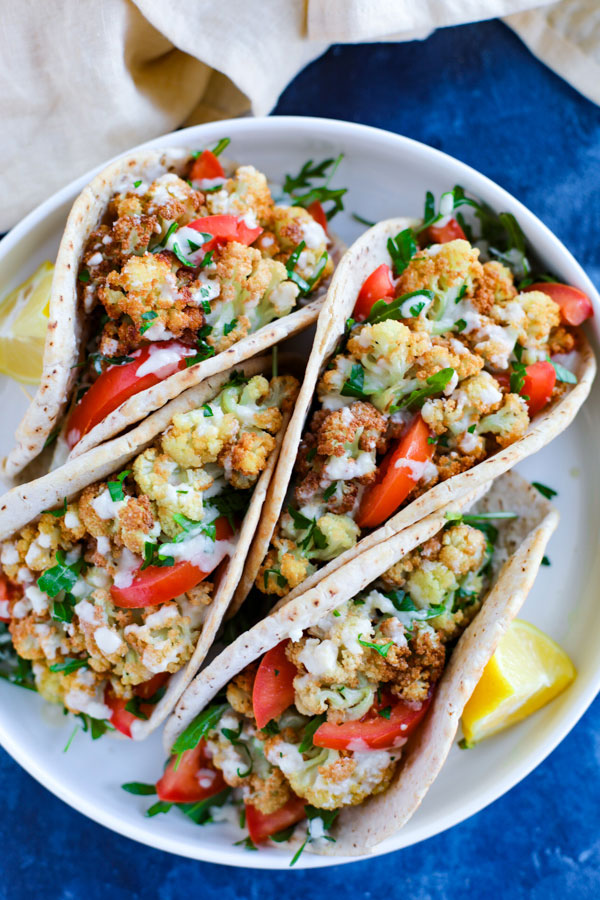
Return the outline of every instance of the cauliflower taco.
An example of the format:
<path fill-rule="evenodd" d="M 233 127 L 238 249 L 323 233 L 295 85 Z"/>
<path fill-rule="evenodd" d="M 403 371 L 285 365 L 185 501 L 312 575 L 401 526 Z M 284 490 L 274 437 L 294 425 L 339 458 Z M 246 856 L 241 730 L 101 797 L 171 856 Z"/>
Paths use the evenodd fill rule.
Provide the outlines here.
<path fill-rule="evenodd" d="M 264 174 L 251 165 L 222 165 L 218 155 L 230 142 L 225 138 L 213 149 L 194 154 L 187 150 L 143 151 L 119 159 L 95 177 L 73 204 L 59 250 L 52 287 L 41 385 L 16 433 L 16 445 L 3 462 L 4 475 L 13 478 L 52 441 L 56 439 L 55 464 L 63 461 L 69 452 L 77 456 L 152 412 L 185 389 L 260 352 L 315 321 L 341 245 L 327 232 L 329 219 L 341 208 L 345 190 L 327 187 L 341 159 L 306 164 L 297 177 L 288 175 L 282 188 L 271 189 Z"/>
<path fill-rule="evenodd" d="M 436 214 L 429 196 L 424 223 L 400 218 L 375 225 L 351 246 L 334 274 L 301 391 L 236 600 L 239 606 L 254 582 L 258 591 L 289 600 L 359 552 L 501 473 L 540 448 L 567 427 L 588 394 L 595 371 L 594 355 L 579 325 L 593 312 L 590 300 L 581 291 L 537 275 L 515 217 L 495 214 L 457 188 L 442 197 L 441 212 Z M 482 229 L 451 217 L 454 208 L 470 204 Z"/>
<path fill-rule="evenodd" d="M 558 516 L 549 502 L 515 473 L 504 474 L 490 487 L 485 485 L 360 555 L 242 635 L 197 676 L 181 698 L 165 729 L 165 745 L 171 757 L 155 788 L 135 782 L 122 786 L 133 793 L 159 795 L 149 814 L 167 811 L 173 804 L 198 824 L 241 821 L 250 849 L 265 841 L 288 842 L 297 855 L 306 846 L 318 853 L 362 855 L 400 828 L 415 810 L 443 764 L 454 739 L 462 709 L 499 640 L 523 602 L 533 582 Z"/>
<path fill-rule="evenodd" d="M 13 489 L 0 500 L 0 613 L 3 635 L 1 674 L 80 715 L 94 736 L 112 726 L 132 738 L 142 738 L 162 721 L 210 648 L 241 573 L 245 555 L 253 535 L 299 383 L 292 375 L 270 375 L 267 361 L 260 357 L 210 379 L 180 395 L 129 433 L 95 449 L 30 484 Z"/>

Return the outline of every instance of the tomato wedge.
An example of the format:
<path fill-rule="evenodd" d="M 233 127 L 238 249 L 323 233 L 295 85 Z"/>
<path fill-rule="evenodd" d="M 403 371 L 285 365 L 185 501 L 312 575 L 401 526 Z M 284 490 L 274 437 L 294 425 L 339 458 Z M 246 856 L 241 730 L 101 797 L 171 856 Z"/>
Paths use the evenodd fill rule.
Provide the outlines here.
<path fill-rule="evenodd" d="M 417 471 L 419 467 L 402 464 L 401 460 L 410 460 L 417 464 L 426 462 L 432 458 L 435 446 L 427 441 L 431 434 L 419 413 L 413 420 L 405 433 L 391 448 L 381 462 L 376 481 L 368 486 L 363 496 L 356 520 L 360 528 L 374 528 L 389 518 L 406 498 L 419 479 Z"/>
<path fill-rule="evenodd" d="M 526 367 L 526 373 L 523 386 L 520 392 L 527 400 L 530 418 L 532 418 L 546 406 L 550 399 L 556 383 L 556 372 L 549 361 L 540 361 Z"/>
<path fill-rule="evenodd" d="M 380 264 L 367 278 L 364 282 L 359 293 L 353 312 L 353 318 L 357 321 L 364 321 L 368 316 L 372 307 L 377 300 L 385 298 L 392 298 L 394 295 L 394 285 L 392 279 L 392 269 L 386 264 Z"/>
<path fill-rule="evenodd" d="M 426 234 L 429 243 L 440 244 L 459 239 L 466 239 L 466 236 L 462 228 L 456 219 L 450 218 L 444 225 L 431 225 L 427 230 Z"/>
<path fill-rule="evenodd" d="M 526 287 L 524 291 L 541 291 L 549 296 L 559 305 L 562 319 L 565 324 L 573 326 L 578 326 L 593 315 L 593 306 L 590 297 L 579 289 L 569 285 L 560 283 L 543 282 L 532 284 Z"/>
<path fill-rule="evenodd" d="M 113 711 L 109 721 L 119 731 L 131 739 L 131 724 L 139 718 L 125 708 L 129 700 L 122 698 L 117 698 L 109 686 L 105 692 L 104 703 Z M 135 686 L 132 690 L 137 697 L 148 700 L 164 685 L 170 676 L 169 672 L 163 672 L 155 675 L 148 681 Z M 150 717 L 154 708 L 154 704 L 147 703 L 139 705 L 141 712 Z"/>
<path fill-rule="evenodd" d="M 294 703 L 294 692 L 293 681 L 298 673 L 296 667 L 286 656 L 285 649 L 290 640 L 286 639 L 271 649 L 263 656 L 256 675 L 253 688 L 252 701 L 257 726 L 260 730 L 272 719 L 278 716 Z"/>
<path fill-rule="evenodd" d="M 112 598 L 116 605 L 125 608 L 140 608 L 164 603 L 192 589 L 211 573 L 227 554 L 227 548 L 215 548 L 214 564 L 208 572 L 183 559 L 170 566 L 149 566 L 145 569 L 139 569 L 133 576 L 131 584 L 125 587 L 112 586 L 110 590 Z M 226 541 L 233 533 L 227 519 L 221 516 L 216 522 L 216 541 Z"/>
<path fill-rule="evenodd" d="M 306 208 L 316 222 L 322 227 L 327 235 L 328 222 L 326 214 L 321 203 L 316 200 Z"/>
<path fill-rule="evenodd" d="M 225 173 L 223 168 L 219 160 L 212 151 L 206 149 L 196 158 L 190 172 L 190 180 L 195 181 L 224 177 Z"/>
<path fill-rule="evenodd" d="M 249 227 L 241 217 L 230 215 L 214 215 L 200 218 L 189 223 L 189 227 L 201 232 L 213 235 L 212 239 L 203 244 L 202 248 L 206 253 L 215 248 L 218 244 L 233 241 L 247 245 L 252 244 L 264 230 L 260 226 Z"/>
<path fill-rule="evenodd" d="M 168 341 L 148 344 L 135 352 L 133 361 L 122 365 L 109 366 L 98 378 L 83 396 L 71 414 L 67 428 L 67 443 L 70 449 L 88 432 L 130 397 L 154 385 L 174 373 L 186 368 L 186 357 L 195 354 L 196 350 L 178 341 Z M 136 373 L 153 355 L 166 350 L 160 355 L 164 360 L 163 366 L 140 376 Z"/>
<path fill-rule="evenodd" d="M 213 766 L 211 759 L 207 753 L 205 740 L 201 740 L 196 748 L 184 752 L 178 762 L 178 758 L 174 757 L 170 760 L 161 778 L 156 785 L 157 794 L 160 800 L 166 802 L 178 803 L 199 802 L 221 792 L 227 786 L 220 771 Z"/>
<path fill-rule="evenodd" d="M 322 723 L 313 735 L 313 744 L 327 749 L 358 751 L 391 749 L 396 746 L 400 746 L 423 719 L 430 705 L 433 694 L 431 690 L 429 695 L 419 708 L 415 708 L 390 696 L 382 698 L 381 705 L 375 704 L 362 719 L 338 724 L 327 722 Z M 379 715 L 378 709 L 386 706 L 391 706 L 389 719 Z"/>
<path fill-rule="evenodd" d="M 246 824 L 250 837 L 254 844 L 259 844 L 265 841 L 268 837 L 301 821 L 306 817 L 305 807 L 306 801 L 294 795 L 288 800 L 286 804 L 274 812 L 269 814 L 262 813 L 253 804 L 245 803 L 246 817 Z"/>

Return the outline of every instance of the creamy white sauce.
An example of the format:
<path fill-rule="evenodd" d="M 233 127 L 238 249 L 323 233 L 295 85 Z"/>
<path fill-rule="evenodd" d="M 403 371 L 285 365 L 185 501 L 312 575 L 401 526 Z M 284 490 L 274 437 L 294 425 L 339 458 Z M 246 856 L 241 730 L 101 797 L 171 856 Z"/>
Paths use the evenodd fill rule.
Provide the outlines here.
<path fill-rule="evenodd" d="M 111 496 L 109 489 L 105 488 L 90 504 L 100 519 L 105 520 L 116 519 L 120 510 L 126 505 L 126 500 L 114 501 Z"/>
<path fill-rule="evenodd" d="M 195 354 L 196 350 L 191 347 L 184 347 L 184 345 L 179 345 L 165 348 L 149 347 L 149 357 L 136 369 L 136 376 L 140 378 L 148 374 L 154 374 L 160 377 L 166 377 L 169 373 L 168 369 L 177 363 L 184 357 L 190 356 Z"/>
<path fill-rule="evenodd" d="M 48 596 L 35 585 L 30 585 L 25 590 L 25 595 L 30 602 L 35 613 L 40 615 L 48 610 Z"/>
<path fill-rule="evenodd" d="M 124 547 L 121 553 L 113 583 L 116 588 L 125 588 L 130 586 L 133 582 L 134 574 L 141 566 L 141 559 Z"/>
<path fill-rule="evenodd" d="M 122 641 L 118 634 L 106 626 L 100 626 L 94 633 L 94 638 L 98 647 L 104 654 L 109 655 L 116 652 L 122 646 Z"/>
<path fill-rule="evenodd" d="M 0 558 L 2 565 L 16 565 L 19 561 L 19 554 L 15 544 L 9 542 L 2 544 L 2 550 Z"/>
<path fill-rule="evenodd" d="M 302 221 L 301 228 L 303 239 L 307 248 L 311 249 L 315 249 L 327 244 L 328 242 L 328 238 L 324 230 L 320 224 L 314 220 L 311 221 L 303 222 Z"/>
<path fill-rule="evenodd" d="M 330 457 L 324 469 L 324 473 L 331 481 L 340 480 L 348 480 L 368 474 L 376 470 L 375 453 L 367 451 L 360 451 L 356 459 L 345 457 L 347 456 L 335 457 Z"/>

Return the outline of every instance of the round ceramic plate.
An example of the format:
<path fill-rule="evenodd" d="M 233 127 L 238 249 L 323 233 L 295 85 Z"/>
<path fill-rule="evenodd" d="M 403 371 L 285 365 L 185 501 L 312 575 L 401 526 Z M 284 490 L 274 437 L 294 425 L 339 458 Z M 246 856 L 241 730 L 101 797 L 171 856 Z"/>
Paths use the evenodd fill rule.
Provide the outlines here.
<path fill-rule="evenodd" d="M 520 725 L 468 752 L 454 746 L 443 770 L 418 811 L 398 835 L 379 846 L 378 854 L 407 846 L 431 836 L 472 815 L 511 788 L 541 762 L 576 723 L 600 688 L 600 622 L 596 608 L 600 561 L 597 544 L 600 527 L 600 507 L 595 448 L 600 445 L 600 389 L 598 385 L 570 429 L 518 468 L 525 476 L 552 486 L 558 493 L 555 502 L 561 513 L 560 527 L 548 546 L 551 568 L 543 567 L 521 615 L 560 641 L 575 662 L 579 675 L 570 689 L 550 705 Z M 277 183 L 311 157 L 314 161 L 345 154 L 335 178 L 337 186 L 347 186 L 346 210 L 334 220 L 335 229 L 349 244 L 363 229 L 350 217 L 353 212 L 373 221 L 399 215 L 420 216 L 426 189 L 438 195 L 458 183 L 497 210 L 514 212 L 543 263 L 565 281 L 577 285 L 592 296 L 600 315 L 599 296 L 573 257 L 536 217 L 502 189 L 464 164 L 421 144 L 383 131 L 349 123 L 309 118 L 240 119 L 191 128 L 151 142 L 148 146 L 183 146 L 201 148 L 225 136 L 232 137 L 231 158 L 253 163 Z M 289 850 L 272 847 L 253 854 L 233 844 L 241 835 L 226 823 L 199 827 L 176 811 L 146 819 L 143 813 L 153 799 L 136 797 L 121 790 L 121 783 L 131 781 L 153 782 L 161 771 L 163 756 L 159 733 L 141 744 L 111 736 L 92 742 L 88 734 L 77 733 L 67 753 L 63 752 L 75 722 L 33 694 L 3 682 L 0 686 L 0 740 L 8 752 L 36 779 L 80 812 L 114 830 L 151 846 L 197 859 L 258 868 L 286 868 L 289 864 Z M 45 259 L 53 260 L 71 203 L 92 173 L 63 189 L 27 217 L 0 244 L 0 282 L 3 294 L 26 278 Z M 0 401 L 4 424 L 0 438 L 0 454 L 7 452 L 31 390 L 0 375 Z M 327 866 L 344 861 L 304 853 L 296 867 Z"/>

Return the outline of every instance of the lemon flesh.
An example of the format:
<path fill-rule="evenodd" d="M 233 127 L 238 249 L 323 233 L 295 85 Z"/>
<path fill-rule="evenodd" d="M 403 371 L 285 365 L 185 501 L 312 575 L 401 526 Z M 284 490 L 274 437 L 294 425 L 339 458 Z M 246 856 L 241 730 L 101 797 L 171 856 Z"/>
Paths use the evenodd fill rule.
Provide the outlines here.
<path fill-rule="evenodd" d="M 42 375 L 44 347 L 49 317 L 49 302 L 54 266 L 51 262 L 46 261 L 22 284 L 9 293 L 0 303 L 0 372 L 25 383 L 37 383 Z"/>
<path fill-rule="evenodd" d="M 549 702 L 567 687 L 575 679 L 576 671 L 570 659 L 562 648 L 543 632 L 531 624 L 522 620 L 515 620 L 501 640 L 493 656 L 485 667 L 481 678 L 463 711 L 462 724 L 466 745 L 473 744 L 525 718 Z"/>

